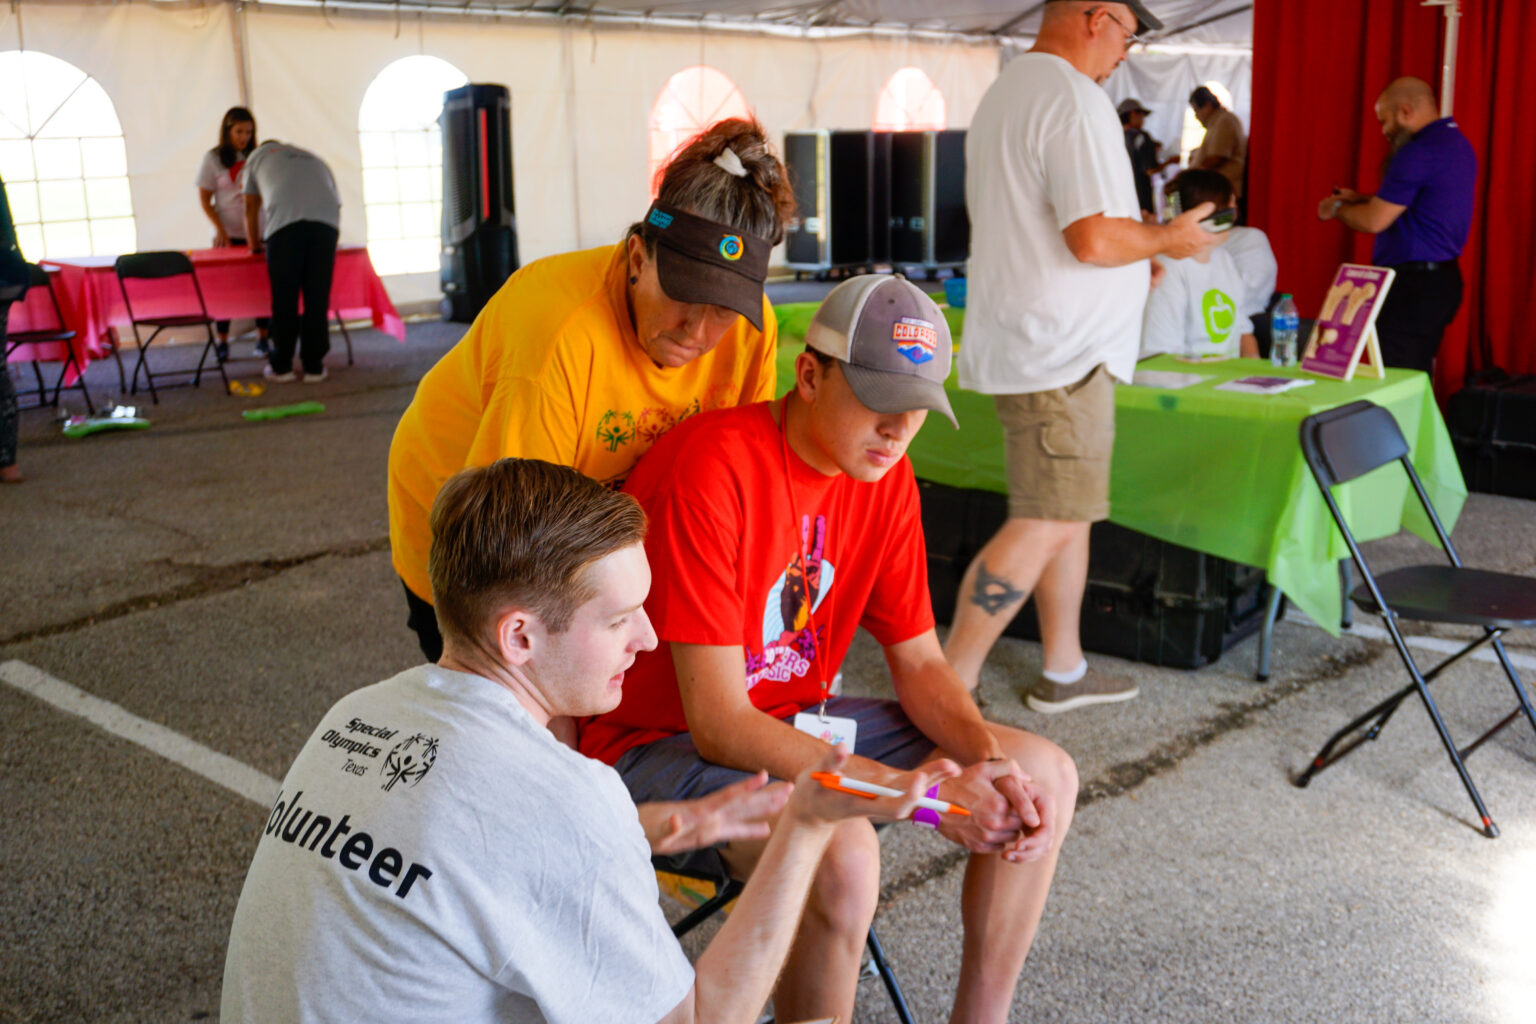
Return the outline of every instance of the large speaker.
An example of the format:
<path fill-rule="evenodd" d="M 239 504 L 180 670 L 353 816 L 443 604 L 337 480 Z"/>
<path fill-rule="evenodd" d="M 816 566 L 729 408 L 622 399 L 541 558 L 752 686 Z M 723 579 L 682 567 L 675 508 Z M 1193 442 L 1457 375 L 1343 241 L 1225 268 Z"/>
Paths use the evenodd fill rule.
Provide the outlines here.
<path fill-rule="evenodd" d="M 931 272 L 944 267 L 960 267 L 969 256 L 969 223 L 965 205 L 964 129 L 891 133 L 889 165 L 890 187 L 890 261 L 899 267 L 917 265 Z"/>
<path fill-rule="evenodd" d="M 797 212 L 786 232 L 786 265 L 795 270 L 824 272 L 831 269 L 866 268 L 888 260 L 888 183 L 889 133 L 817 130 L 786 133 L 784 153 L 797 201 Z"/>
<path fill-rule="evenodd" d="M 471 322 L 493 294 L 519 266 L 514 208 L 509 90 L 501 85 L 470 84 L 444 93 L 444 108 L 439 120 L 443 145 L 442 248 L 440 266 L 443 317 L 456 322 Z"/>

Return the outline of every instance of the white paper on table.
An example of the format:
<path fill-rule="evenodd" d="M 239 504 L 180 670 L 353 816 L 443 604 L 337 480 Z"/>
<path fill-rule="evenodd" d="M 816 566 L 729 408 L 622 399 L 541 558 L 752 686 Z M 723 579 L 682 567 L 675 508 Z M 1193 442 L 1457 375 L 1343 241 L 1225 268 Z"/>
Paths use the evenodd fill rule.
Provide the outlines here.
<path fill-rule="evenodd" d="M 1133 374 L 1132 385 L 1165 389 L 1181 389 L 1212 378 L 1208 375 L 1172 371 L 1138 370 Z"/>

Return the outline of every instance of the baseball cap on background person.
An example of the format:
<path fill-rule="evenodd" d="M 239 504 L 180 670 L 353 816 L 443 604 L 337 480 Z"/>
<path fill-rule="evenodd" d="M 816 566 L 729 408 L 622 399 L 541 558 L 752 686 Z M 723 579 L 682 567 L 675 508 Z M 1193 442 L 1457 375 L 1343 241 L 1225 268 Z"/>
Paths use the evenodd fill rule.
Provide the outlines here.
<path fill-rule="evenodd" d="M 837 359 L 852 391 L 862 404 L 874 412 L 895 413 L 926 409 L 942 413 L 958 428 L 958 424 L 943 386 L 951 368 L 952 342 L 948 324 L 931 298 L 901 275 L 858 275 L 832 290 L 816 312 L 806 332 L 805 343 L 810 348 Z"/>
<path fill-rule="evenodd" d="M 663 291 L 673 301 L 694 304 L 710 304 L 733 310 L 747 319 L 758 331 L 762 330 L 763 285 L 766 280 L 771 243 L 767 240 L 741 231 L 730 225 L 692 214 L 659 201 L 653 203 L 642 223 L 641 236 L 655 245 L 658 280 Z"/>
<path fill-rule="evenodd" d="M 1145 114 L 1151 113 L 1151 111 L 1140 103 L 1140 101 L 1134 98 L 1128 98 L 1120 102 L 1117 108 L 1117 113 L 1123 117 L 1128 114 L 1137 112 Z"/>
<path fill-rule="evenodd" d="M 1132 11 L 1137 20 L 1137 27 L 1136 31 L 1138 35 L 1150 31 L 1160 30 L 1164 27 L 1162 22 L 1152 14 L 1140 0 L 1107 0 L 1107 2 L 1115 2 L 1122 3 Z M 1060 2 L 1060 0 L 1046 0 L 1046 2 Z"/>

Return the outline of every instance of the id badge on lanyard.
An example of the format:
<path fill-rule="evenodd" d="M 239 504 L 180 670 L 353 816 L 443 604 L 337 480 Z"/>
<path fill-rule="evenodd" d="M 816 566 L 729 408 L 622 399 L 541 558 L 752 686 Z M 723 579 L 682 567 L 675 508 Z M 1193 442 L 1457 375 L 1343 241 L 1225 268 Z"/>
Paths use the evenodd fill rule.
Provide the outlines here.
<path fill-rule="evenodd" d="M 831 745 L 846 744 L 850 750 L 855 750 L 858 724 L 856 720 L 850 718 L 826 715 L 824 707 L 818 711 L 802 711 L 795 716 L 793 724 L 796 729 Z"/>

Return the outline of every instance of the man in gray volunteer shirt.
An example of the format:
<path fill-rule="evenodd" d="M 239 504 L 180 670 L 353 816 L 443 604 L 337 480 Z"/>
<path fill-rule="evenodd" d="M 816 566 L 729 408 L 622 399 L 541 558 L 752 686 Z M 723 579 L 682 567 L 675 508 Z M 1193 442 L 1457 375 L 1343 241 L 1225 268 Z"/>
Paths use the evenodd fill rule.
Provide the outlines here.
<path fill-rule="evenodd" d="M 1089 669 L 1079 640 L 1079 612 L 1087 578 L 1089 525 L 1108 516 L 1109 463 L 1113 441 L 1113 380 L 1132 377 L 1154 256 L 1186 257 L 1208 250 L 1214 238 L 1197 223 L 1215 209 L 1208 202 L 1164 225 L 1143 224 L 1118 116 L 1101 84 L 1122 61 L 1139 31 L 1162 28 L 1142 3 L 1047 1 L 1036 46 L 1010 63 L 984 95 L 968 131 L 966 192 L 972 230 L 969 309 L 958 360 L 961 386 L 994 396 L 1006 439 L 1010 518 L 973 561 L 965 576 L 945 654 L 959 676 L 974 690 L 987 652 L 1033 590 L 1044 647 L 1043 674 L 1025 694 L 1029 707 L 1046 712 L 1136 696 L 1135 686 Z"/>
<path fill-rule="evenodd" d="M 340 199 L 330 169 L 318 156 L 297 146 L 269 140 L 260 144 L 248 159 L 241 179 L 245 203 L 246 236 L 252 254 L 266 252 L 273 307 L 270 330 L 272 349 L 264 375 L 273 381 L 286 382 L 298 379 L 293 366 L 296 341 L 305 383 L 317 383 L 325 379 L 324 357 L 329 349 L 328 324 L 330 293 L 339 228 Z M 257 229 L 262 210 L 266 213 L 264 237 Z M 302 292 L 305 307 L 301 319 L 298 302 Z"/>
<path fill-rule="evenodd" d="M 615 770 L 560 743 L 549 729 L 558 716 L 588 716 L 614 709 L 634 655 L 658 642 L 642 605 L 651 584 L 644 548 L 645 517 L 638 504 L 571 469 L 535 460 L 505 459 L 451 478 L 434 502 L 429 573 L 445 648 L 443 658 L 347 696 L 326 713 L 285 778 L 258 843 L 234 918 L 225 969 L 221 1019 L 230 1023 L 373 1021 L 468 1024 L 479 1022 L 754 1022 L 783 964 L 817 865 L 840 821 L 863 816 L 905 817 L 933 778 L 919 774 L 904 796 L 871 801 L 826 790 L 802 774 L 796 786 L 768 785 L 762 774 L 705 800 L 635 807 Z M 772 815 L 779 815 L 761 864 L 708 948 L 691 968 L 662 915 L 650 855 L 727 839 L 763 838 Z M 849 755 L 841 748 L 818 767 L 837 772 Z"/>

